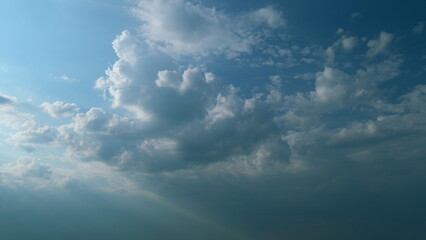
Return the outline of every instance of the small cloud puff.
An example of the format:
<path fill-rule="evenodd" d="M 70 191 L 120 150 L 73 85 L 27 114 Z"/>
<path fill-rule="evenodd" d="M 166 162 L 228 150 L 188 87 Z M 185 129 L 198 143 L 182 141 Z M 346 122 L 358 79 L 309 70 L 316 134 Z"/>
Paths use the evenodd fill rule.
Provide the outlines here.
<path fill-rule="evenodd" d="M 49 114 L 51 116 L 56 118 L 69 117 L 73 116 L 74 114 L 80 110 L 80 108 L 74 103 L 66 103 L 59 101 L 57 101 L 53 103 L 43 102 L 41 105 L 42 110 Z"/>
<path fill-rule="evenodd" d="M 394 36 L 393 35 L 393 34 L 385 32 L 381 32 L 379 36 L 379 38 L 372 40 L 368 41 L 367 45 L 369 48 L 367 52 L 367 56 L 369 57 L 373 57 L 385 51 L 390 44 Z"/>
<path fill-rule="evenodd" d="M 358 38 L 351 36 L 353 37 L 347 37 L 343 38 L 341 42 L 342 44 L 343 49 L 347 51 L 349 51 L 353 49 L 356 45 L 358 40 L 356 39 Z"/>
<path fill-rule="evenodd" d="M 215 81 L 215 74 L 208 72 L 204 73 L 204 79 L 202 73 L 200 69 L 196 68 L 190 68 L 186 69 L 180 77 L 176 71 L 164 70 L 158 72 L 156 81 L 155 82 L 157 87 L 168 87 L 177 89 L 181 93 L 183 93 L 190 89 L 195 89 L 202 86 L 203 82 L 207 83 L 211 83 Z"/>

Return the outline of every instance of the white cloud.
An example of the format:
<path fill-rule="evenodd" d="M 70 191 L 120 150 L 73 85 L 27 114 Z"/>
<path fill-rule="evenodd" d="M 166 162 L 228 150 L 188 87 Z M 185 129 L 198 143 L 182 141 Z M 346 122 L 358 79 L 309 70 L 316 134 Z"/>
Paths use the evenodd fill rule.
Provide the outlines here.
<path fill-rule="evenodd" d="M 346 37 L 341 40 L 342 46 L 344 50 L 349 51 L 351 50 L 356 46 L 357 42 L 357 38 L 352 36 L 353 37 Z"/>
<path fill-rule="evenodd" d="M 51 116 L 57 118 L 66 117 L 70 117 L 80 110 L 80 108 L 74 103 L 65 103 L 61 101 L 57 101 L 52 103 L 47 102 L 43 102 L 41 105 L 42 110 L 49 114 Z"/>
<path fill-rule="evenodd" d="M 391 104 L 383 100 L 379 100 L 375 103 L 375 107 L 384 112 L 400 113 L 414 112 L 412 113 L 426 112 L 426 108 L 424 107 L 426 103 L 426 85 L 417 85 L 412 91 L 407 93 L 403 95 L 399 98 L 400 102 Z"/>
<path fill-rule="evenodd" d="M 192 88 L 195 88 L 202 83 L 202 80 L 203 76 L 199 69 L 195 68 L 189 68 L 183 72 L 182 77 L 182 82 L 180 85 L 179 90 L 182 92 L 184 92 Z"/>
<path fill-rule="evenodd" d="M 228 94 L 224 96 L 221 94 L 218 95 L 216 99 L 216 103 L 214 107 L 209 110 L 208 109 L 208 114 L 207 118 L 210 123 L 212 124 L 219 120 L 235 117 L 239 108 L 241 107 L 242 101 L 236 96 L 237 89 L 231 86 L 229 89 L 229 93 Z"/>
<path fill-rule="evenodd" d="M 185 93 L 187 90 L 200 88 L 204 82 L 208 83 L 214 81 L 214 75 L 211 73 L 206 73 L 203 75 L 209 77 L 203 80 L 203 76 L 201 71 L 197 68 L 192 68 L 190 67 L 183 72 L 181 77 L 176 71 L 163 70 L 158 72 L 157 77 L 158 77 L 155 81 L 157 87 L 169 87 L 177 89 L 181 93 Z"/>
<path fill-rule="evenodd" d="M 217 79 L 216 75 L 210 72 L 206 72 L 204 76 L 205 82 L 209 84 L 215 82 Z"/>
<path fill-rule="evenodd" d="M 19 107 L 18 101 L 14 98 L 10 97 L 5 101 L 9 103 L 0 104 L 0 126 L 5 126 L 15 130 L 21 130 L 26 129 L 30 127 L 33 127 L 36 123 L 34 119 L 34 115 L 29 113 L 22 112 L 17 110 L 17 107 Z M 12 100 L 12 102 L 9 101 Z"/>
<path fill-rule="evenodd" d="M 181 84 L 181 78 L 176 71 L 162 70 L 164 71 L 159 71 L 157 75 L 158 78 L 155 81 L 156 85 L 159 87 L 169 87 L 179 89 Z"/>
<path fill-rule="evenodd" d="M 61 172 L 61 169 L 57 169 L 46 163 L 44 163 L 39 159 L 27 156 L 24 156 L 17 159 L 16 161 L 0 165 L 0 185 L 20 187 L 34 189 L 50 188 L 54 187 L 65 188 L 69 188 L 72 183 L 77 180 L 67 175 L 63 175 Z"/>
<path fill-rule="evenodd" d="M 253 21 L 258 23 L 259 24 L 265 24 L 269 26 L 269 27 L 276 28 L 283 27 L 287 24 L 283 16 L 283 14 L 272 6 L 266 6 L 268 7 L 261 8 L 250 13 L 249 14 L 249 18 L 253 19 Z"/>
<path fill-rule="evenodd" d="M 281 13 L 277 10 L 270 6 L 262 8 L 242 16 L 231 16 L 215 9 L 205 7 L 200 4 L 195 4 L 181 0 L 141 0 L 139 6 L 133 9 L 134 13 L 144 22 L 140 29 L 142 34 L 151 45 L 168 53 L 180 55 L 205 55 L 211 53 L 216 54 L 220 54 L 224 53 L 230 57 L 235 56 L 241 53 L 248 53 L 259 40 L 259 36 L 260 32 L 254 29 L 255 25 L 263 24 L 270 28 L 284 27 L 285 23 Z"/>
<path fill-rule="evenodd" d="M 309 92 L 299 93 L 284 97 L 286 108 L 288 111 L 284 113 L 283 117 L 286 123 L 290 125 L 304 128 L 319 124 L 319 119 L 325 114 L 329 114 L 340 109 L 355 109 L 363 104 L 374 108 L 375 102 L 383 97 L 379 88 L 380 84 L 398 76 L 400 72 L 400 67 L 403 61 L 395 56 L 390 56 L 388 59 L 365 67 L 360 67 L 354 74 L 350 74 L 338 68 L 325 67 L 323 71 L 317 73 L 315 77 L 315 90 Z"/>
<path fill-rule="evenodd" d="M 387 49 L 391 42 L 394 36 L 391 33 L 381 32 L 379 36 L 379 38 L 373 40 L 369 40 L 367 44 L 367 45 L 369 48 L 367 52 L 367 56 L 370 57 L 376 56 L 377 55 L 383 52 Z"/>
<path fill-rule="evenodd" d="M 47 126 L 36 128 L 30 127 L 24 130 L 18 132 L 11 136 L 8 140 L 10 142 L 17 146 L 21 147 L 28 151 L 32 151 L 39 146 L 48 144 L 53 143 L 56 139 L 57 133 L 55 128 Z"/>

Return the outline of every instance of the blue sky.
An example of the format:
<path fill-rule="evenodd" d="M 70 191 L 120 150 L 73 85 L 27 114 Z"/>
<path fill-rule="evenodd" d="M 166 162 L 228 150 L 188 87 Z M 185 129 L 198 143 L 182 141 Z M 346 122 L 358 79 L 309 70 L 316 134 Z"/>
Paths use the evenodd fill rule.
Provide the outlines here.
<path fill-rule="evenodd" d="M 415 1 L 286 1 L 89 0 L 45 0 L 41 1 L 5 0 L 0 3 L 1 52 L 0 57 L 0 239 L 7 239 L 311 239 L 419 239 L 425 236 L 425 203 L 426 83 L 426 20 L 424 16 L 425 2 Z"/>

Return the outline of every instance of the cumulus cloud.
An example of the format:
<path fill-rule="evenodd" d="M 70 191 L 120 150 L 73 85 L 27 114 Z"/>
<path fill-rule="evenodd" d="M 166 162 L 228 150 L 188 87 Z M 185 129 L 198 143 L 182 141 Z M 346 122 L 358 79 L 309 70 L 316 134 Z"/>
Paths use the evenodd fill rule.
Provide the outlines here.
<path fill-rule="evenodd" d="M 249 18 L 250 18 L 255 22 L 259 24 L 265 24 L 269 26 L 270 27 L 275 28 L 284 27 L 286 23 L 285 18 L 284 20 L 283 14 L 272 6 L 266 6 L 268 7 L 261 8 L 250 13 L 249 14 Z"/>
<path fill-rule="evenodd" d="M 74 103 L 66 103 L 59 101 L 58 101 L 51 103 L 47 102 L 43 102 L 41 105 L 42 110 L 49 114 L 51 116 L 56 118 L 65 117 L 70 117 L 80 110 L 80 108 Z"/>
<path fill-rule="evenodd" d="M 370 57 L 376 56 L 377 55 L 383 52 L 387 49 L 391 42 L 394 36 L 393 35 L 393 34 L 385 32 L 381 32 L 379 36 L 379 38 L 373 40 L 369 40 L 367 44 L 367 45 L 369 48 L 367 52 L 367 56 Z"/>
<path fill-rule="evenodd" d="M 157 87 L 169 87 L 177 89 L 179 92 L 183 93 L 190 89 L 194 89 L 202 87 L 203 82 L 208 83 L 213 82 L 215 78 L 214 74 L 206 72 L 203 78 L 202 72 L 197 68 L 189 68 L 183 72 L 181 77 L 177 75 L 179 74 L 175 71 L 164 70 L 158 72 L 157 77 L 158 77 L 155 81 Z"/>
<path fill-rule="evenodd" d="M 357 42 L 357 38 L 352 36 L 353 37 L 347 37 L 343 38 L 341 42 L 342 44 L 343 49 L 347 51 L 350 51 L 351 50 L 356 46 Z"/>
<path fill-rule="evenodd" d="M 22 185 L 25 187 L 31 186 L 35 188 L 40 188 L 46 185 L 52 175 L 52 171 L 50 167 L 46 164 L 41 163 L 39 160 L 26 157 L 21 157 L 16 162 L 5 164 L 0 166 L 0 185 L 12 186 L 15 185 Z"/>
<path fill-rule="evenodd" d="M 69 155 L 81 159 L 101 161 L 123 169 L 136 169 L 147 172 L 156 171 L 170 171 L 185 168 L 196 165 L 207 165 L 211 163 L 230 160 L 236 158 L 245 158 L 253 154 L 253 149 L 262 146 L 263 151 L 269 151 L 269 145 L 264 145 L 264 141 L 270 141 L 279 137 L 273 117 L 264 101 L 259 99 L 252 99 L 250 107 L 236 95 L 236 89 L 231 87 L 228 92 L 217 96 L 216 102 L 206 112 L 205 118 L 191 121 L 181 126 L 177 126 L 167 131 L 163 128 L 154 128 L 146 127 L 144 123 L 110 114 L 101 109 L 94 108 L 85 113 L 80 113 L 75 116 L 71 124 L 61 126 L 57 128 L 56 143 L 66 147 Z M 272 151 L 283 156 L 273 156 L 285 165 L 287 157 L 286 144 L 282 142 L 281 151 Z M 32 130 L 32 138 L 25 137 L 27 144 L 36 140 L 34 133 L 38 133 L 42 130 Z M 47 141 L 51 139 L 41 138 Z"/>
<path fill-rule="evenodd" d="M 8 140 L 10 142 L 17 146 L 21 147 L 28 151 L 33 151 L 36 147 L 54 142 L 56 137 L 56 129 L 48 126 L 44 126 L 39 128 L 29 127 L 24 130 L 18 132 L 11 136 Z"/>
<path fill-rule="evenodd" d="M 122 107 L 134 113 L 138 118 L 154 124 L 166 126 L 180 124 L 184 121 L 189 121 L 201 116 L 204 108 L 209 101 L 209 97 L 205 93 L 211 88 L 204 77 L 206 73 L 195 67 L 190 67 L 181 73 L 174 70 L 165 70 L 161 67 L 163 64 L 153 67 L 148 63 L 155 61 L 156 57 L 152 55 L 146 56 L 148 60 L 135 53 L 144 47 L 140 45 L 133 47 L 137 40 L 127 32 L 123 32 L 116 40 L 116 51 L 118 56 L 122 56 L 122 52 L 126 52 L 129 56 L 129 47 L 133 50 L 132 54 L 138 57 L 136 62 L 130 61 L 126 58 L 121 58 L 113 65 L 112 69 L 107 70 L 106 76 L 97 80 L 96 84 L 96 88 L 105 90 L 110 97 L 113 107 Z"/>
<path fill-rule="evenodd" d="M 374 106 L 377 100 L 382 98 L 380 87 L 381 84 L 397 77 L 400 73 L 401 59 L 395 56 L 392 56 L 385 60 L 378 62 L 367 67 L 360 67 L 354 74 L 350 74 L 338 68 L 325 67 L 323 71 L 316 73 L 315 78 L 315 90 L 305 93 L 298 93 L 294 95 L 285 96 L 286 103 L 285 104 L 289 106 L 284 114 L 284 118 L 289 124 L 301 127 L 304 126 L 313 126 L 310 124 L 317 124 L 321 116 L 343 109 L 355 109 L 362 105 Z"/>
<path fill-rule="evenodd" d="M 152 45 L 167 52 L 182 55 L 204 55 L 209 53 L 218 54 L 224 53 L 231 56 L 250 52 L 254 45 L 259 42 L 260 32 L 253 28 L 253 26 L 262 25 L 271 28 L 276 28 L 283 27 L 285 23 L 284 19 L 279 11 L 270 6 L 256 10 L 243 16 L 233 17 L 213 8 L 204 7 L 200 4 L 195 4 L 181 0 L 142 0 L 137 8 L 133 9 L 134 13 L 144 22 L 141 28 L 141 32 L 146 39 Z"/>

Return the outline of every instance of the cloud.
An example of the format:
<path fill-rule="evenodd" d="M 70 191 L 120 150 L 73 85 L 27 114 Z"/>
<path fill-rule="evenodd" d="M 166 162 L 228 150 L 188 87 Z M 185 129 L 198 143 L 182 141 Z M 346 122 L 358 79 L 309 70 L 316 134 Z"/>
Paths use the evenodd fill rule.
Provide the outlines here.
<path fill-rule="evenodd" d="M 66 103 L 59 101 L 57 101 L 53 103 L 45 102 L 44 101 L 41 105 L 42 110 L 49 114 L 51 116 L 56 118 L 65 117 L 70 117 L 80 110 L 80 108 L 74 103 Z"/>
<path fill-rule="evenodd" d="M 21 104 L 19 100 L 14 97 L 0 97 L 0 127 L 3 126 L 10 128 L 14 130 L 21 130 L 29 128 L 27 127 L 32 127 L 36 124 L 34 119 L 34 115 L 20 110 L 22 110 L 23 104 Z"/>
<path fill-rule="evenodd" d="M 70 83 L 74 82 L 78 82 L 78 80 L 74 78 L 68 76 L 65 74 L 61 74 L 63 75 L 53 77 L 54 80 L 65 82 L 70 82 Z"/>
<path fill-rule="evenodd" d="M 270 27 L 272 28 L 276 28 L 285 27 L 286 23 L 282 13 L 270 5 L 270 6 L 265 7 L 254 11 L 248 14 L 251 19 L 255 22 L 259 24 L 265 24 Z"/>
<path fill-rule="evenodd" d="M 377 55 L 385 51 L 390 44 L 394 36 L 391 33 L 381 32 L 378 39 L 370 40 L 368 41 L 367 45 L 369 48 L 367 52 L 367 56 L 370 57 L 376 56 Z"/>
<path fill-rule="evenodd" d="M 415 34 L 422 34 L 426 24 L 426 22 L 422 21 L 419 21 L 415 27 L 413 27 L 412 32 Z"/>
<path fill-rule="evenodd" d="M 263 26 L 271 28 L 277 28 L 285 26 L 285 21 L 280 12 L 271 6 L 259 9 L 242 16 L 231 16 L 213 8 L 209 8 L 199 4 L 195 4 L 181 0 L 141 0 L 139 6 L 132 10 L 143 23 L 140 29 L 142 34 L 151 45 L 166 52 L 181 55 L 195 55 L 220 54 L 224 53 L 230 57 L 245 53 L 251 52 L 256 43 L 260 42 L 261 32 L 255 29 L 255 26 Z"/>
<path fill-rule="evenodd" d="M 351 18 L 354 18 L 352 19 L 356 18 L 360 18 L 361 16 L 362 15 L 358 12 L 355 12 L 351 14 Z"/>
<path fill-rule="evenodd" d="M 209 83 L 214 82 L 215 78 L 214 74 L 207 72 L 203 75 L 201 71 L 197 68 L 189 68 L 183 72 L 181 77 L 177 75 L 179 74 L 175 71 L 171 71 L 167 70 L 159 71 L 157 75 L 159 77 L 155 81 L 157 87 L 169 87 L 177 89 L 181 94 L 191 89 L 196 89 L 202 87 L 203 83 Z"/>
<path fill-rule="evenodd" d="M 17 146 L 21 147 L 30 152 L 37 148 L 38 146 L 52 143 L 55 141 L 57 133 L 55 128 L 47 126 L 36 128 L 32 126 L 16 133 L 7 140 Z"/>
<path fill-rule="evenodd" d="M 293 95 L 288 95 L 284 97 L 287 111 L 283 116 L 287 124 L 300 127 L 311 126 L 320 123 L 319 119 L 326 114 L 331 114 L 336 111 L 344 109 L 356 109 L 363 105 L 375 107 L 375 102 L 383 97 L 380 85 L 387 81 L 396 78 L 400 73 L 400 68 L 403 60 L 396 56 L 391 56 L 384 60 L 370 65 L 366 67 L 362 66 L 356 70 L 354 74 L 350 74 L 338 68 L 324 67 L 324 70 L 316 73 L 315 78 L 315 89 L 307 93 L 297 93 Z"/>
<path fill-rule="evenodd" d="M 54 117 L 68 117 L 51 126 L 33 122 L 13 130 L 8 142 L 43 158 L 18 161 L 0 166 L 0 183 L 50 185 L 67 188 L 84 183 L 108 191 L 140 192 L 140 188 L 148 189 L 174 200 L 208 209 L 227 221 L 238 224 L 257 239 L 281 239 L 286 234 L 290 238 L 297 238 L 295 232 L 307 229 L 327 238 L 327 230 L 340 231 L 334 236 L 344 236 L 348 229 L 358 234 L 360 226 L 387 226 L 378 231 L 389 233 L 389 226 L 412 225 L 412 213 L 420 220 L 424 215 L 413 202 L 424 202 L 426 122 L 426 86 L 411 78 L 410 66 L 402 61 L 410 56 L 398 53 L 398 46 L 392 47 L 394 35 L 383 32 L 370 41 L 341 30 L 327 45 L 317 44 L 305 45 L 295 36 L 280 37 L 281 30 L 287 24 L 278 8 L 271 6 L 234 15 L 191 1 L 144 0 L 134 10 L 143 22 L 138 31 L 123 31 L 112 43 L 117 59 L 96 82 L 95 88 L 102 93 L 113 109 L 93 107 L 80 112 L 77 105 L 63 102 L 43 103 L 41 108 Z M 8 117 L 13 122 L 21 112 L 14 104 L 0 104 L 0 124 Z M 58 169 L 56 165 L 71 165 L 73 169 Z M 366 55 L 360 44 L 366 42 L 368 49 Z M 62 156 L 53 159 L 48 157 L 57 153 Z"/>
<path fill-rule="evenodd" d="M 357 42 L 357 38 L 352 36 L 353 37 L 347 37 L 342 39 L 341 44 L 342 42 L 342 46 L 344 50 L 349 51 L 351 50 L 356 46 Z"/>
<path fill-rule="evenodd" d="M 0 104 L 9 104 L 13 102 L 13 100 L 8 97 L 4 96 L 1 96 L 0 94 Z"/>
<path fill-rule="evenodd" d="M 195 67 L 190 67 L 181 73 L 174 70 L 165 70 L 161 67 L 164 63 L 153 66 L 149 63 L 156 62 L 158 58 L 158 54 L 139 55 L 135 53 L 145 47 L 142 45 L 138 45 L 138 40 L 128 32 L 124 31 L 115 41 L 116 51 L 118 56 L 123 56 L 123 51 L 128 55 L 132 54 L 138 57 L 133 60 L 126 58 L 121 58 L 114 64 L 112 68 L 106 71 L 106 76 L 97 80 L 96 84 L 96 88 L 105 90 L 110 97 L 113 107 L 122 107 L 134 113 L 138 118 L 159 126 L 175 125 L 200 117 L 209 99 L 206 93 L 212 88 L 211 84 L 207 84 L 204 78 L 206 73 Z M 129 48 L 132 50 L 131 54 Z"/>
<path fill-rule="evenodd" d="M 339 30 L 341 30 L 339 34 L 343 34 L 340 38 L 331 45 L 332 46 L 327 47 L 323 53 L 323 55 L 325 55 L 327 63 L 330 64 L 334 64 L 335 62 L 336 57 L 338 57 L 340 49 L 341 51 L 342 49 L 344 54 L 348 54 L 349 53 L 354 49 L 358 42 L 358 38 L 354 36 L 348 36 L 344 34 L 343 33 L 343 29 L 339 28 Z"/>
<path fill-rule="evenodd" d="M 0 166 L 0 185 L 27 185 L 26 187 L 33 185 L 37 188 L 42 187 L 52 176 L 52 169 L 46 164 L 41 163 L 39 160 L 28 157 L 21 157 L 15 162 L 6 164 Z M 33 180 L 32 184 L 28 183 Z M 23 181 L 26 184 L 22 184 Z"/>
<path fill-rule="evenodd" d="M 65 146 L 69 155 L 80 159 L 101 161 L 123 169 L 137 169 L 144 172 L 172 171 L 198 165 L 207 165 L 211 163 L 230 160 L 234 158 L 249 157 L 258 147 L 262 146 L 263 151 L 269 151 L 269 147 L 276 145 L 265 145 L 265 141 L 271 141 L 278 138 L 276 125 L 264 102 L 259 99 L 252 99 L 250 106 L 237 96 L 235 88 L 231 88 L 228 93 L 218 95 L 215 104 L 208 109 L 204 118 L 188 122 L 181 126 L 176 125 L 169 130 L 162 128 L 148 128 L 145 123 L 109 114 L 101 109 L 93 108 L 86 113 L 76 114 L 71 124 L 60 126 L 57 130 L 56 143 Z M 282 142 L 281 151 L 275 151 L 271 154 L 280 154 L 275 156 L 282 164 L 286 164 L 286 144 Z M 25 137 L 26 143 L 33 142 L 34 138 Z M 32 130 L 31 133 L 41 132 Z"/>

